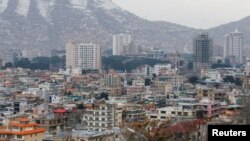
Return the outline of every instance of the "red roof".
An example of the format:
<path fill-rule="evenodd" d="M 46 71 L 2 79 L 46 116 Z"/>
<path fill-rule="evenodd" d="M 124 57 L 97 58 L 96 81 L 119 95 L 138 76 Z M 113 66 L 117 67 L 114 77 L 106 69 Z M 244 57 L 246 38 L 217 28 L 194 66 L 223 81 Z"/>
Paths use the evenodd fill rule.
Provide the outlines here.
<path fill-rule="evenodd" d="M 9 126 L 22 127 L 34 127 L 39 125 L 36 123 L 22 124 L 13 122 L 9 124 L 11 125 Z"/>
<path fill-rule="evenodd" d="M 44 128 L 39 128 L 37 129 L 31 130 L 19 132 L 11 131 L 0 131 L 0 134 L 4 134 L 19 135 L 27 135 L 31 134 L 42 133 L 46 131 Z"/>
<path fill-rule="evenodd" d="M 65 109 L 57 109 L 53 111 L 56 113 L 65 113 L 69 112 Z"/>

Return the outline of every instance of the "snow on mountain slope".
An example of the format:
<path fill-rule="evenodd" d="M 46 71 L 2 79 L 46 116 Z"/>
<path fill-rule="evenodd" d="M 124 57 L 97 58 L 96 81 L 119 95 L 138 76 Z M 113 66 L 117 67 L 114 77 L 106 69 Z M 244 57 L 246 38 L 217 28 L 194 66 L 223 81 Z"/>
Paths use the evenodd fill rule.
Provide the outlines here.
<path fill-rule="evenodd" d="M 27 17 L 27 15 L 29 11 L 30 1 L 32 0 L 18 0 L 18 4 L 16 9 L 15 12 L 20 15 L 23 16 Z"/>
<path fill-rule="evenodd" d="M 92 0 L 96 2 L 98 7 L 108 10 L 116 9 L 120 9 L 120 7 L 113 3 L 112 0 Z"/>
<path fill-rule="evenodd" d="M 50 14 L 52 11 L 54 7 L 55 3 L 56 0 L 37 0 L 37 7 L 39 11 L 40 15 L 46 19 L 49 19 L 50 18 Z"/>
<path fill-rule="evenodd" d="M 5 10 L 8 6 L 8 4 L 9 0 L 0 0 L 0 13 L 4 12 Z"/>
<path fill-rule="evenodd" d="M 182 26 L 166 22 L 153 22 L 145 20 L 121 8 L 112 2 L 112 0 L 0 0 L 0 9 L 5 12 L 0 13 L 0 48 L 16 47 L 25 48 L 64 48 L 66 42 L 71 41 L 95 42 L 101 45 L 105 48 L 109 48 L 112 43 L 112 34 L 126 33 L 131 34 L 135 43 L 142 46 L 147 46 L 160 48 L 164 48 L 169 51 L 176 50 L 176 47 L 183 47 L 189 40 L 191 45 L 193 35 L 197 32 L 192 29 Z"/>
<path fill-rule="evenodd" d="M 73 7 L 73 8 L 84 9 L 87 7 L 88 1 L 86 0 L 69 0 Z"/>

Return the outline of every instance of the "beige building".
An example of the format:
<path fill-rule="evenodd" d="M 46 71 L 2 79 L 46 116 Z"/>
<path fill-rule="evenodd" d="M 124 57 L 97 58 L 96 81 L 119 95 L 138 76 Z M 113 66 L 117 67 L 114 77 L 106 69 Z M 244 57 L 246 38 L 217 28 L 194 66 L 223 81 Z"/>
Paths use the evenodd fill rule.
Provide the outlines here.
<path fill-rule="evenodd" d="M 156 112 L 151 113 L 147 113 L 147 115 L 148 119 L 153 120 L 168 120 L 172 118 L 176 118 L 188 119 L 192 119 L 196 118 L 196 113 L 198 100 L 194 98 L 180 98 L 182 99 L 178 99 L 178 105 L 175 105 L 167 107 L 157 109 Z"/>
<path fill-rule="evenodd" d="M 80 68 L 85 70 L 90 69 L 96 69 L 100 70 L 101 68 L 101 49 L 100 45 L 95 44 L 91 43 L 70 43 L 66 45 L 66 67 L 69 68 Z"/>
<path fill-rule="evenodd" d="M 108 73 L 110 74 L 105 74 L 104 77 L 102 84 L 103 83 L 102 85 L 110 87 L 121 87 L 121 78 L 118 74 L 112 73 Z"/>
<path fill-rule="evenodd" d="M 213 88 L 211 88 L 200 86 L 202 87 L 198 87 L 196 88 L 197 98 L 201 100 L 202 98 L 206 98 L 207 96 L 210 100 L 214 100 L 215 98 L 215 94 Z"/>
<path fill-rule="evenodd" d="M 122 87 L 101 87 L 100 90 L 101 92 L 105 92 L 109 94 L 109 96 L 121 96 L 122 94 L 122 89 L 123 91 Z"/>
<path fill-rule="evenodd" d="M 85 128 L 92 131 L 99 131 L 101 132 L 114 127 L 117 125 L 121 124 L 120 123 L 116 123 L 116 121 L 121 121 L 115 118 L 117 117 L 121 117 L 117 112 L 116 114 L 115 105 L 113 104 L 109 104 L 104 101 L 94 101 L 94 102 L 88 105 L 85 105 L 86 109 L 84 112 L 82 119 L 83 123 L 85 124 Z M 121 113 L 120 110 L 119 113 Z"/>

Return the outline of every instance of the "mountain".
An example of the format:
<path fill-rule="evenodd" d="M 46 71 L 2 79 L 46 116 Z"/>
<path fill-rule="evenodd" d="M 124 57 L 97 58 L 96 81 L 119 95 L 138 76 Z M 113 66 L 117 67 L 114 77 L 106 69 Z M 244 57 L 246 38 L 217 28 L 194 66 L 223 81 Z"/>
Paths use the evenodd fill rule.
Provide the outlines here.
<path fill-rule="evenodd" d="M 166 49 L 169 51 L 175 51 L 177 47 L 182 48 L 192 43 L 192 36 L 198 31 L 191 28 L 167 22 L 154 22 L 143 19 L 129 12 L 122 9 L 113 3 L 112 0 L 0 0 L 0 44 L 1 48 L 11 47 L 12 48 L 16 47 L 27 48 L 64 48 L 66 42 L 74 41 L 95 42 L 100 44 L 105 48 L 110 48 L 112 45 L 112 34 L 125 33 L 131 34 L 136 44 L 140 45 Z"/>
<path fill-rule="evenodd" d="M 241 32 L 243 32 L 245 48 L 246 47 L 250 45 L 250 16 L 249 16 L 237 21 L 236 21 L 225 24 L 212 28 L 208 30 L 209 34 L 214 38 L 216 44 L 223 45 L 224 38 L 223 38 L 225 34 L 229 33 L 236 30 L 237 29 Z"/>
<path fill-rule="evenodd" d="M 73 41 L 93 42 L 101 44 L 103 48 L 112 48 L 112 34 L 127 33 L 132 35 L 134 42 L 138 45 L 160 48 L 170 52 L 175 52 L 177 49 L 181 51 L 188 49 L 190 52 L 192 45 L 192 39 L 195 35 L 205 31 L 187 27 L 172 23 L 160 21 L 149 21 L 141 18 L 129 12 L 122 9 L 111 1 L 113 0 L 0 0 L 0 48 L 14 48 L 18 47 L 23 48 L 45 48 L 49 49 L 54 48 L 64 48 L 66 43 Z M 227 33 L 234 30 L 237 28 L 244 33 L 246 44 L 245 46 L 250 45 L 250 17 L 247 17 L 239 21 L 226 24 L 207 30 L 214 39 L 216 45 L 223 46 L 223 36 Z"/>

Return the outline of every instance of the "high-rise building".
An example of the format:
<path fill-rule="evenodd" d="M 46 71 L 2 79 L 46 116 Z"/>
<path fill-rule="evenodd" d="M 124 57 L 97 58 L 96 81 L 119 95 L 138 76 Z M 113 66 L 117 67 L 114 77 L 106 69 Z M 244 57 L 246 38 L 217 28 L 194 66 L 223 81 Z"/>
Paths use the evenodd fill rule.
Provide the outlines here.
<path fill-rule="evenodd" d="M 66 67 L 69 68 L 78 68 L 86 70 L 91 69 L 96 69 L 100 70 L 101 68 L 101 49 L 100 45 L 95 44 L 91 43 L 70 43 L 66 45 Z"/>
<path fill-rule="evenodd" d="M 202 33 L 202 34 L 198 36 L 194 39 L 193 52 L 194 69 L 198 70 L 201 69 L 206 69 L 210 67 L 211 63 L 212 56 L 213 50 L 213 41 L 210 37 L 209 39 L 208 33 Z"/>
<path fill-rule="evenodd" d="M 240 32 L 236 29 L 235 31 L 225 35 L 224 53 L 223 55 L 224 59 L 229 59 L 232 64 L 240 64 L 242 63 L 243 55 L 242 57 L 243 41 L 243 36 L 242 32 Z"/>
<path fill-rule="evenodd" d="M 132 43 L 131 39 L 131 35 L 123 34 L 116 34 L 118 35 L 113 35 L 113 55 L 122 55 L 122 54 L 127 52 L 128 50 L 132 50 L 128 48 L 131 48 L 131 43 Z"/>

